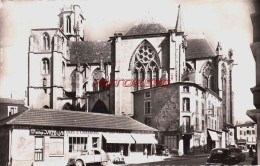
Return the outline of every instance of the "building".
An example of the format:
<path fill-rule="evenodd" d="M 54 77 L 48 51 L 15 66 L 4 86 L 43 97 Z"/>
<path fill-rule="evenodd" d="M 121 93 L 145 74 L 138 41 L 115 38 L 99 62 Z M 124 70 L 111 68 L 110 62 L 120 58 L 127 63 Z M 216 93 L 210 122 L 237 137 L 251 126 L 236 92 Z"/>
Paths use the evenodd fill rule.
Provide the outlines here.
<path fill-rule="evenodd" d="M 119 115 L 111 115 L 95 113 L 91 113 L 61 110 L 45 109 L 29 109 L 27 110 L 16 114 L 1 120 L 0 123 L 0 136 L 1 140 L 0 145 L 0 165 L 8 165 L 17 166 L 22 165 L 66 165 L 69 158 L 78 155 L 83 149 L 95 147 L 104 149 L 109 155 L 119 155 L 119 153 L 122 149 L 125 156 L 143 155 L 144 148 L 147 148 L 149 156 L 155 152 L 154 144 L 158 144 L 154 133 L 156 130 L 137 121 L 127 116 Z"/>
<path fill-rule="evenodd" d="M 29 66 L 28 71 L 28 105 L 32 108 L 46 108 L 83 111 L 109 113 L 109 106 L 108 102 L 103 103 L 103 101 L 97 99 L 93 104 L 85 105 L 85 93 L 101 90 L 99 86 L 93 87 L 92 84 L 96 81 L 101 82 L 105 79 L 108 79 L 110 72 L 110 46 L 108 42 L 84 41 L 83 28 L 84 21 L 85 19 L 79 5 L 72 5 L 71 7 L 63 7 L 59 15 L 59 28 L 32 29 L 29 43 L 28 62 Z M 96 109 L 92 110 L 95 106 L 96 102 L 101 104 L 102 109 Z"/>
<path fill-rule="evenodd" d="M 234 144 L 233 126 L 233 102 L 232 79 L 233 53 L 231 49 L 227 55 L 222 52 L 222 47 L 219 42 L 215 51 L 211 46 L 204 35 L 187 35 L 184 29 L 184 24 L 180 5 L 174 29 L 168 29 L 158 23 L 152 22 L 142 22 L 133 26 L 125 33 L 115 33 L 108 41 L 85 41 L 83 30 L 85 16 L 78 5 L 73 5 L 62 9 L 59 15 L 59 28 L 32 29 L 30 38 L 29 51 L 28 105 L 32 108 L 46 108 L 62 110 L 72 110 L 129 116 L 159 130 L 158 138 L 160 143 L 166 143 L 169 147 L 177 149 L 182 153 L 202 153 L 216 147 L 226 147 L 226 145 Z M 163 122 L 168 114 L 172 117 L 166 120 L 169 125 Z M 161 82 L 167 80 L 160 85 L 164 87 L 158 87 Z M 155 94 L 163 95 L 159 98 Z M 167 93 L 169 98 L 163 96 Z M 150 97 L 144 96 L 150 93 Z"/>
<path fill-rule="evenodd" d="M 255 123 L 246 123 L 242 124 L 236 125 L 236 133 L 237 145 L 243 145 L 247 147 L 248 148 L 252 146 L 256 146 L 257 131 L 257 127 Z"/>
<path fill-rule="evenodd" d="M 5 98 L 0 98 L 0 119 L 2 119 L 12 115 L 23 111 L 27 109 L 28 109 L 25 105 L 24 101 L 22 100 L 13 99 Z"/>
<path fill-rule="evenodd" d="M 234 131 L 234 115 L 232 81 L 232 70 L 234 63 L 233 56 L 233 52 L 231 48 L 226 55 L 222 50 L 222 47 L 219 41 L 215 51 L 211 45 L 205 37 L 206 36 L 199 34 L 201 35 L 191 35 L 187 36 L 187 41 L 186 62 L 186 70 L 183 76 L 183 81 L 190 81 L 202 86 L 203 87 L 212 91 L 219 97 L 222 99 L 222 105 L 220 109 L 222 110 L 221 125 L 221 129 L 226 132 L 225 139 L 226 145 L 234 145 L 235 141 L 234 132 L 233 135 L 231 131 L 235 132 Z M 206 104 L 210 106 L 210 103 Z M 207 101 L 208 102 L 212 101 Z"/>
<path fill-rule="evenodd" d="M 150 126 L 158 129 L 158 140 L 162 143 L 166 145 L 171 149 L 177 149 L 180 154 L 189 154 L 204 153 L 216 147 L 225 147 L 225 132 L 222 131 L 222 127 L 223 123 L 221 106 L 222 102 L 221 98 L 212 91 L 204 88 L 194 83 L 188 82 L 180 82 L 169 84 L 169 86 L 163 87 L 152 88 L 134 92 L 135 108 L 136 112 L 135 113 L 134 118 Z"/>
<path fill-rule="evenodd" d="M 248 116 L 257 123 L 257 129 L 258 129 L 257 133 L 260 133 L 259 121 L 260 115 L 260 99 L 259 101 L 260 95 L 260 69 L 259 71 L 260 65 L 260 61 L 259 63 L 260 58 L 260 54 L 258 50 L 259 50 L 260 46 L 260 33 L 259 29 L 260 23 L 260 2 L 256 0 L 254 0 L 255 13 L 251 14 L 251 19 L 253 27 L 253 42 L 250 46 L 252 51 L 252 53 L 256 62 L 256 86 L 250 89 L 253 94 L 253 102 L 256 109 L 248 110 L 247 113 Z M 259 164 L 260 162 L 260 138 L 258 135 L 257 140 L 257 160 L 258 158 L 257 164 Z"/>

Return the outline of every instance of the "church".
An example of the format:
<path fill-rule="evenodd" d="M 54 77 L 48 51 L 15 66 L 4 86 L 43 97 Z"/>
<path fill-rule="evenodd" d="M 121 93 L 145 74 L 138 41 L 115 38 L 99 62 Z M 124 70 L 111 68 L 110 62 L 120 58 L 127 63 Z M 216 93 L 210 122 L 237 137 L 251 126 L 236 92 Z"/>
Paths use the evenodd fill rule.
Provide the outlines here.
<path fill-rule="evenodd" d="M 234 137 L 231 133 L 233 129 L 234 119 L 232 82 L 233 52 L 231 49 L 227 54 L 222 52 L 222 47 L 220 41 L 214 49 L 203 34 L 193 35 L 187 35 L 184 28 L 184 22 L 180 5 L 177 15 L 177 20 L 174 29 L 168 29 L 158 23 L 141 23 L 132 27 L 125 33 L 116 33 L 103 41 L 89 41 L 85 39 L 83 25 L 86 19 L 79 5 L 73 5 L 62 8 L 59 14 L 59 26 L 55 28 L 32 29 L 29 39 L 28 64 L 28 107 L 33 108 L 38 108 L 89 112 L 127 116 L 158 130 L 156 137 L 159 142 L 166 145 L 172 150 L 176 150 L 181 154 L 187 154 L 204 153 L 216 147 L 225 147 L 234 143 Z M 142 83 L 131 86 L 126 86 L 126 80 L 148 80 L 150 86 L 142 86 Z M 151 80 L 167 80 L 167 84 L 160 86 Z"/>

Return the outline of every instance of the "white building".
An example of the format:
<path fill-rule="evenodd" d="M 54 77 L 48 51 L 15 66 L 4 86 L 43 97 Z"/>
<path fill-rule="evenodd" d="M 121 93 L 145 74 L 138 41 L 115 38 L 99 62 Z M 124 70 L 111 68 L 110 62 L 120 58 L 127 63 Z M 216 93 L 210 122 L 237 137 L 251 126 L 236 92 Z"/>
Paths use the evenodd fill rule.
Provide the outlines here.
<path fill-rule="evenodd" d="M 249 147 L 253 145 L 256 145 L 257 131 L 257 127 L 256 123 L 246 123 L 242 124 L 236 125 L 236 132 L 237 144 L 240 145 L 247 145 L 245 146 Z"/>

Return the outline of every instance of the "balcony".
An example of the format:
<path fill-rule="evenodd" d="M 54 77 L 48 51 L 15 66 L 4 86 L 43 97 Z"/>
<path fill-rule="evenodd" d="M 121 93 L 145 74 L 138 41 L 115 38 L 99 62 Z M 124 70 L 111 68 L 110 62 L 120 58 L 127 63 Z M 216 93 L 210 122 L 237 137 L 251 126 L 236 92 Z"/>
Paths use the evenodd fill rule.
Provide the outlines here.
<path fill-rule="evenodd" d="M 182 134 L 186 134 L 193 135 L 194 133 L 194 126 L 182 125 L 181 128 L 181 132 Z"/>

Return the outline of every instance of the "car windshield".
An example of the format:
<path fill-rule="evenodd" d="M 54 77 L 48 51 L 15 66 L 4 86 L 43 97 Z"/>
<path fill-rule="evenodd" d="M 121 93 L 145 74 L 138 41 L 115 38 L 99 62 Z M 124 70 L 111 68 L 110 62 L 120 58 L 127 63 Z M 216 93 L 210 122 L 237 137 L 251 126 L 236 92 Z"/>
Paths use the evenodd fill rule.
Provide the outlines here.
<path fill-rule="evenodd" d="M 230 151 L 231 155 L 235 155 L 241 152 L 241 150 L 239 149 L 230 149 Z"/>
<path fill-rule="evenodd" d="M 87 154 L 87 151 L 82 151 L 82 154 Z"/>
<path fill-rule="evenodd" d="M 158 144 L 157 149 L 166 149 L 168 147 L 161 145 L 159 145 Z"/>
<path fill-rule="evenodd" d="M 225 149 L 214 149 L 216 150 L 212 150 L 211 153 L 211 157 L 216 158 L 221 158 L 225 157 L 229 155 L 229 151 Z"/>

